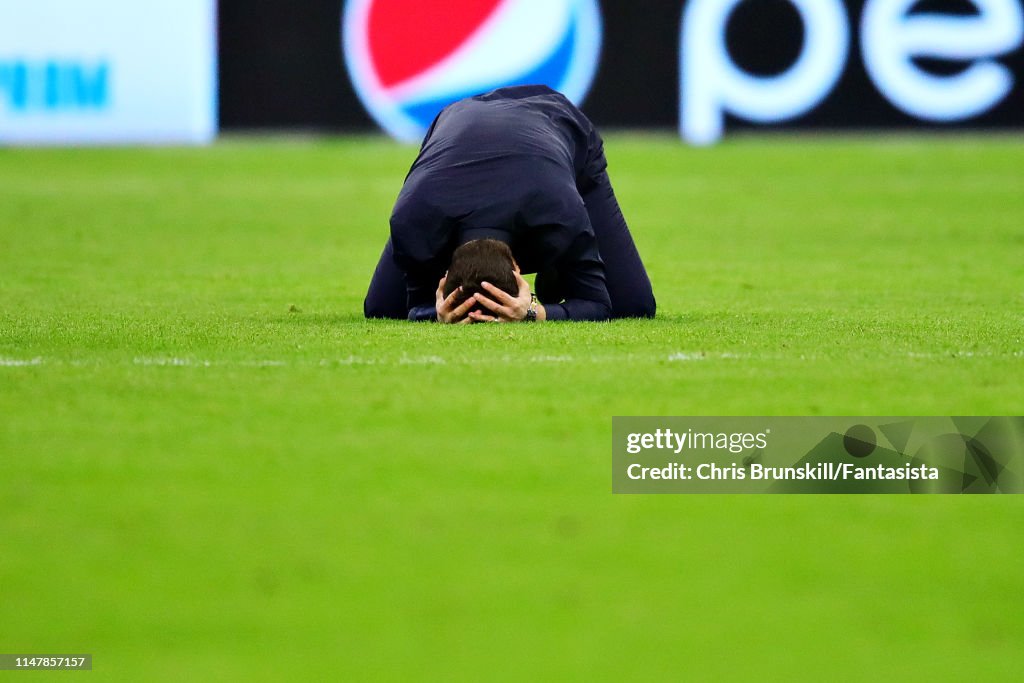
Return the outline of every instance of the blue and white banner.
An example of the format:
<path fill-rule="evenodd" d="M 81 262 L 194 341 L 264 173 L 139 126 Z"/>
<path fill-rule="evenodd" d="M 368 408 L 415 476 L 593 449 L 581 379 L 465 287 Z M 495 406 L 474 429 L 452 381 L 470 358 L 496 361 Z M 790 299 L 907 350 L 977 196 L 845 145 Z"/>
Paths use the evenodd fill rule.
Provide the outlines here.
<path fill-rule="evenodd" d="M 0 0 L 0 144 L 47 144 L 206 143 L 215 136 L 217 128 L 216 60 L 216 0 Z"/>

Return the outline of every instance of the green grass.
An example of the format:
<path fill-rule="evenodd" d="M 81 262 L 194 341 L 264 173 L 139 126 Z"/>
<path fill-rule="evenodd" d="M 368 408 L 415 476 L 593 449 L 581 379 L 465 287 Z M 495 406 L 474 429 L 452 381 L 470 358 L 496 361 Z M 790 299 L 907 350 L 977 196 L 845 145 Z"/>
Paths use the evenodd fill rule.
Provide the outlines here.
<path fill-rule="evenodd" d="M 97 680 L 579 680 L 606 679 L 1009 680 L 1021 674 L 1024 498 L 1014 497 L 613 496 L 609 493 L 612 415 L 763 414 L 1020 414 L 1024 374 L 1024 142 L 1015 138 L 749 138 L 705 150 L 688 149 L 669 138 L 614 135 L 607 141 L 612 177 L 655 286 L 659 319 L 595 324 L 448 327 L 362 320 L 360 300 L 387 233 L 387 215 L 415 150 L 368 137 L 310 144 L 232 140 L 201 150 L 0 150 L 0 652 L 93 652 Z"/>

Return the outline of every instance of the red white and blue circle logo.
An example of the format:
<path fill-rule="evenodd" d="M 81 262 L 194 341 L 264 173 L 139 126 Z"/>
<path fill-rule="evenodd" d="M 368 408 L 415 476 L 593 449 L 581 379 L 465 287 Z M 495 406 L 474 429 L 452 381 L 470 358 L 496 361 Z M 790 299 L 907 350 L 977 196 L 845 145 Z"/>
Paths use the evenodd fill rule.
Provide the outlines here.
<path fill-rule="evenodd" d="M 418 142 L 437 113 L 450 102 L 501 87 L 524 84 L 544 84 L 560 91 L 579 105 L 592 84 L 600 54 L 602 28 L 598 0 L 347 0 L 343 17 L 343 44 L 347 66 L 358 95 L 376 121 L 393 136 L 403 141 Z"/>

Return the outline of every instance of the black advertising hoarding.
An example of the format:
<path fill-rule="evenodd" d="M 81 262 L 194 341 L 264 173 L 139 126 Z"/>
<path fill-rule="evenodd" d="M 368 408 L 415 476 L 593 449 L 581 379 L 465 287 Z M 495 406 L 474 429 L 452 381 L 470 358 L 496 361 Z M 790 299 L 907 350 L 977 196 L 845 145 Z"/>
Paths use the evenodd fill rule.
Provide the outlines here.
<path fill-rule="evenodd" d="M 703 0 L 639 2 L 620 0 L 312 0 L 220 0 L 220 114 L 223 129 L 286 128 L 349 131 L 384 129 L 400 139 L 415 140 L 438 108 L 458 97 L 518 82 L 547 82 L 576 100 L 599 126 L 677 129 L 690 143 L 707 144 L 732 129 L 892 129 L 1021 128 L 1024 122 L 1024 0 Z"/>

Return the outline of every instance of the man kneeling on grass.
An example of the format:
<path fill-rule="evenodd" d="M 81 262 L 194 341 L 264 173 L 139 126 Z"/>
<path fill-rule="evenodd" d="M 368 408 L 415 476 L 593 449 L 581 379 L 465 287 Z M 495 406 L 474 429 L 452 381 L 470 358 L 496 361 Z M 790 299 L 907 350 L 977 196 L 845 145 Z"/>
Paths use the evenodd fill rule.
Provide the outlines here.
<path fill-rule="evenodd" d="M 654 317 L 656 305 L 649 279 L 612 190 L 601 138 L 585 115 L 560 94 L 542 85 L 505 88 L 457 102 L 444 109 L 432 123 L 398 198 L 390 220 L 391 234 L 374 274 L 363 307 L 367 318 L 389 318 L 457 323 L 550 320 L 601 320 L 624 317 Z M 520 273 L 536 273 L 536 297 Z"/>

